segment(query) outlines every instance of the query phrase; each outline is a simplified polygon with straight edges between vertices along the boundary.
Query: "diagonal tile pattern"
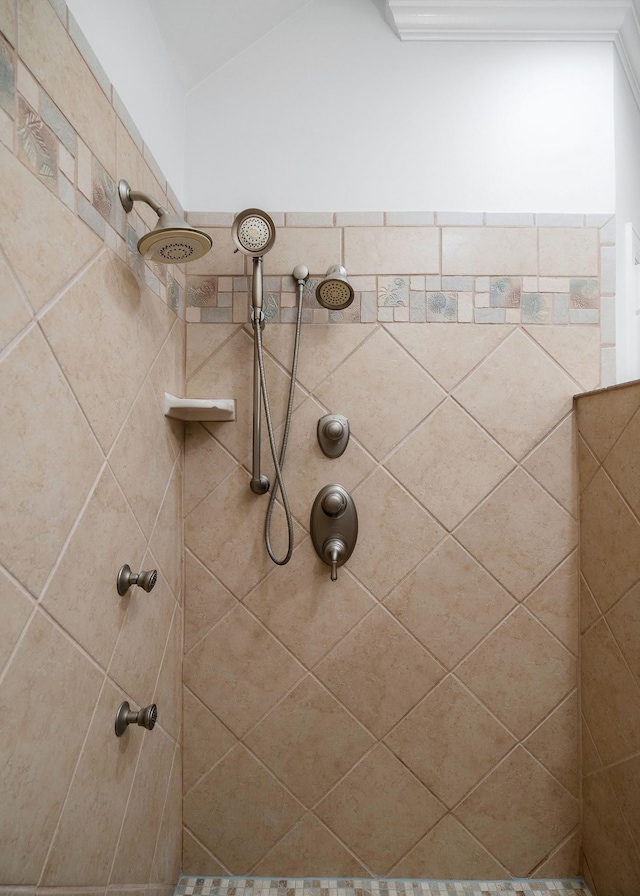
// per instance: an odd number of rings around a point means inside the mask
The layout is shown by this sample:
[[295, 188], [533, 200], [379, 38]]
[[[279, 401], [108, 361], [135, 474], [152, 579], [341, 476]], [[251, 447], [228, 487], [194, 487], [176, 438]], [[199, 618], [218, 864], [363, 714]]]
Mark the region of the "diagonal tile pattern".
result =
[[450, 531], [499, 483], [514, 466], [514, 462], [453, 401], [447, 400], [433, 413], [386, 462], [387, 467], [418, 500]]
[[[387, 745], [445, 805], [451, 808], [516, 744], [515, 738], [507, 731], [480, 705], [476, 699], [450, 675], [436, 687], [384, 740]], [[469, 731], [475, 732], [472, 741], [467, 735]]]
[[571, 396], [576, 386], [558, 365], [554, 363], [521, 331], [516, 331], [455, 390], [454, 397], [512, 455], [520, 460], [549, 431], [552, 426], [571, 410]]
[[[247, 472], [229, 462], [246, 463], [245, 435], [214, 423], [188, 437], [186, 518], [187, 570], [185, 683], [199, 725], [186, 756], [187, 788], [185, 824], [185, 855], [230, 872], [284, 875], [317, 867], [322, 874], [458, 875], [503, 877], [547, 863], [553, 874], [577, 872], [575, 849], [563, 848], [575, 823], [575, 738], [572, 733], [577, 617], [575, 484], [567, 462], [573, 449], [570, 402], [578, 377], [592, 380], [589, 362], [576, 360], [560, 327], [528, 328], [463, 324], [428, 327], [324, 324], [305, 329], [310, 355], [303, 360], [298, 384], [312, 394], [298, 403], [293, 422], [305, 434], [291, 444], [289, 490], [300, 530], [292, 561], [281, 569], [267, 563], [261, 542], [264, 504], [247, 490]], [[207, 781], [222, 782], [237, 737], [272, 783], [308, 808], [268, 848], [257, 820], [257, 841], [227, 843], [223, 810]], [[309, 504], [319, 487], [334, 480], [350, 488], [359, 513], [359, 544], [334, 584], [305, 534]], [[243, 394], [251, 361], [247, 334], [229, 326], [224, 339], [197, 340], [197, 388], [214, 375], [233, 398]], [[324, 408], [350, 417], [353, 441], [339, 462], [318, 457], [314, 429]], [[532, 787], [505, 816], [491, 802], [510, 792], [522, 772], [546, 795], [537, 808]], [[273, 326], [268, 351], [283, 367], [289, 364], [291, 331]], [[204, 816], [205, 790], [222, 813], [219, 825]], [[500, 825], [514, 828], [506, 847], [498, 849]], [[561, 823], [550, 822], [559, 806]]]
[[409, 634], [384, 609], [377, 607], [316, 667], [316, 673], [320, 679], [379, 739], [431, 689], [445, 672]]
[[328, 791], [375, 742], [374, 738], [347, 713], [330, 694], [308, 676], [245, 738], [245, 743], [305, 805], [312, 806]]
[[318, 816], [377, 874], [386, 874], [402, 855], [433, 827], [445, 813], [444, 808], [414, 776], [382, 745], [378, 745], [322, 802], [317, 809]]
[[385, 606], [448, 668], [452, 668], [515, 607], [515, 600], [456, 542], [448, 536], [435, 549], [386, 599]]
[[576, 676], [576, 662], [574, 657], [560, 644], [524, 609], [519, 608], [502, 623], [492, 633], [457, 669], [458, 676], [517, 736], [523, 737], [573, 689]]
[[456, 532], [457, 539], [520, 601], [571, 551], [576, 542], [576, 526], [571, 517], [532, 480], [521, 469], [517, 470], [497, 488], [482, 505], [465, 520]]

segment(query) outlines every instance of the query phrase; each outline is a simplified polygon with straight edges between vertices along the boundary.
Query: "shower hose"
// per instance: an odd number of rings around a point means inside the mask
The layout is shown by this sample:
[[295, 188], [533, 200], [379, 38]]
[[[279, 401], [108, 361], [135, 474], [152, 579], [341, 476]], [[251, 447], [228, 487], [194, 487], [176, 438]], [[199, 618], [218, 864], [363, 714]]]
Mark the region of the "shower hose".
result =
[[[287, 411], [279, 458], [277, 451], [266, 383], [260, 320], [254, 323], [254, 331], [257, 345], [260, 382], [272, 458], [275, 470], [275, 481], [270, 494], [265, 523], [265, 540], [267, 551], [272, 561], [279, 566], [287, 565], [291, 557], [294, 545], [294, 537], [293, 520], [282, 474], [292, 418], [298, 359], [302, 317], [303, 295], [305, 280], [297, 279], [297, 314], [293, 357]], [[279, 559], [274, 552], [271, 540], [271, 525], [278, 489], [280, 490], [288, 531], [288, 547], [285, 556]]]

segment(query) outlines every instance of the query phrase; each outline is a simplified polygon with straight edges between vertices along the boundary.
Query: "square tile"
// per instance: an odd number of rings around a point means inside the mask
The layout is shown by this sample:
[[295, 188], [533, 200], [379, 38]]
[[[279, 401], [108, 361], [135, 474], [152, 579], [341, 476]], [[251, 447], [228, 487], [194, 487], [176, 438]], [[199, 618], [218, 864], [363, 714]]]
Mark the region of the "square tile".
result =
[[456, 670], [457, 677], [512, 731], [520, 738], [529, 733], [562, 700], [577, 686], [576, 660], [523, 609], [519, 608], [500, 625]]
[[317, 807], [317, 814], [376, 875], [384, 875], [445, 813], [444, 808], [402, 764], [383, 745], [379, 745]]
[[513, 467], [513, 460], [466, 414], [453, 402], [449, 400], [443, 403], [401, 446], [386, 462], [387, 469], [450, 531], [502, 480]]
[[454, 393], [456, 400], [508, 451], [517, 459], [521, 459], [545, 434], [571, 410], [575, 385], [558, 366], [551, 361], [522, 331], [517, 331], [474, 371]]
[[247, 874], [253, 867], [304, 814], [304, 809], [251, 755], [243, 746], [238, 745], [186, 796], [184, 804], [184, 824], [233, 874]]
[[[224, 617], [184, 658], [184, 683], [238, 737], [245, 734], [303, 674], [303, 669], [243, 607], [238, 606]], [[224, 656], [224, 663], [211, 663], [211, 656]]]
[[415, 570], [394, 589], [386, 600], [385, 605], [429, 650], [446, 668], [452, 668], [514, 608], [516, 602], [478, 563], [451, 538], [445, 538]]
[[375, 739], [346, 712], [329, 693], [308, 676], [255, 727], [245, 739], [246, 744], [305, 805], [312, 807], [375, 743]]
[[400, 718], [443, 677], [444, 671], [410, 635], [382, 608], [376, 608], [331, 652], [315, 670], [318, 677], [358, 719], [378, 737], [383, 737]]
[[482, 777], [492, 770], [509, 750], [517, 744], [515, 738], [490, 715], [467, 690], [449, 675], [386, 736], [385, 743], [449, 809], [456, 805]]
[[350, 419], [353, 436], [378, 459], [382, 459], [419, 422], [444, 398], [444, 393], [417, 363], [390, 338], [384, 330], [378, 330], [344, 362], [337, 372], [324, 381], [315, 391], [317, 397], [325, 406], [340, 407], [342, 413]]

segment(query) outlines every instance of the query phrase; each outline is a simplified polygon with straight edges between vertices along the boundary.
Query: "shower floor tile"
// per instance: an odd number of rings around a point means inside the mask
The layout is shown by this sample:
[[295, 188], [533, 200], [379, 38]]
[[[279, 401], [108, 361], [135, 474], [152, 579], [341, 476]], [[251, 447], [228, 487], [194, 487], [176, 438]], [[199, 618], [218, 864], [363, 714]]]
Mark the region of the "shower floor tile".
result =
[[180, 876], [174, 896], [493, 896], [499, 894], [518, 896], [592, 896], [585, 883], [578, 879], [464, 881], [365, 879], [336, 879], [294, 878], [290, 879]]

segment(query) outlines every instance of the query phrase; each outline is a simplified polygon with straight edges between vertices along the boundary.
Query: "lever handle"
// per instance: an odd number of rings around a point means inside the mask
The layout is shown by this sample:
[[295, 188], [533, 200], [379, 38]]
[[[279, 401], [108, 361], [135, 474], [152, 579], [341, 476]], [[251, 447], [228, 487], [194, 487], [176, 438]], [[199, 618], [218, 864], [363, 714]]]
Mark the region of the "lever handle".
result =
[[324, 554], [327, 561], [331, 566], [331, 581], [337, 581], [337, 568], [339, 563], [347, 551], [347, 546], [344, 540], [340, 536], [335, 536], [328, 539], [324, 546]]

